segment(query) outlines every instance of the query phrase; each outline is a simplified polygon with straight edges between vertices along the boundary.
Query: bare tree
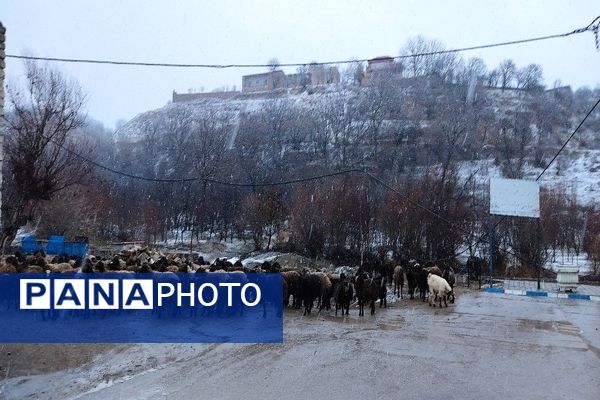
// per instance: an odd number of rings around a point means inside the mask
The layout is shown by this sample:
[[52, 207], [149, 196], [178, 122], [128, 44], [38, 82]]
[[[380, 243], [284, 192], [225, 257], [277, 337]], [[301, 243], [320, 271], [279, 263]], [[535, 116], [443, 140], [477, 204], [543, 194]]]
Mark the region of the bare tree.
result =
[[589, 87], [584, 86], [577, 89], [573, 96], [573, 102], [572, 107], [575, 112], [580, 113], [584, 113], [588, 111], [591, 107], [594, 101], [594, 94]]
[[367, 133], [368, 122], [359, 115], [360, 101], [357, 97], [349, 99], [340, 92], [331, 95], [327, 104], [326, 103], [318, 113], [321, 125], [325, 131], [327, 137], [335, 152], [333, 152], [333, 160], [340, 166], [347, 166], [357, 158], [352, 156], [354, 151], [358, 150], [360, 145], [364, 143], [365, 137]]
[[364, 76], [364, 64], [358, 61], [350, 62], [342, 73], [342, 83], [347, 86], [359, 86], [361, 83]]
[[39, 65], [33, 62], [25, 62], [25, 84], [20, 86], [15, 84], [9, 85], [8, 90], [9, 97], [7, 119], [9, 131], [6, 142], [7, 170], [4, 192], [6, 200], [3, 204], [3, 246], [11, 242], [20, 227], [33, 217], [41, 202], [52, 199], [58, 192], [81, 181], [90, 171], [89, 164], [83, 164], [75, 154], [89, 152], [88, 146], [82, 144], [83, 140], [75, 135], [76, 130], [86, 124], [83, 109], [85, 97], [77, 83], [68, 79], [58, 71], [44, 65]]
[[395, 118], [400, 114], [402, 98], [402, 94], [400, 90], [399, 75], [389, 71], [381, 71], [370, 80], [369, 84], [360, 100], [359, 109], [363, 118], [368, 122], [367, 127], [368, 133], [366, 143], [373, 146], [373, 155], [377, 158], [379, 151], [379, 142], [384, 132], [384, 121]]
[[[223, 162], [227, 141], [233, 122], [232, 116], [227, 114], [220, 115], [214, 111], [207, 111], [200, 117], [195, 118], [192, 128], [190, 157], [193, 161], [193, 173], [204, 178], [216, 178]], [[193, 208], [192, 223], [192, 233], [202, 231], [197, 225], [208, 222], [213, 223], [215, 219], [210, 217], [219, 213], [214, 207], [215, 201], [210, 203], [207, 182], [203, 180], [201, 185], [191, 191], [190, 203]]]
[[543, 74], [541, 66], [537, 64], [530, 64], [523, 68], [518, 70], [515, 75], [516, 76], [517, 86], [519, 88], [532, 90], [533, 89], [539, 89], [543, 88], [542, 82], [543, 80]]
[[405, 70], [409, 77], [424, 76], [433, 74], [437, 74], [445, 81], [450, 81], [453, 77], [458, 61], [456, 55], [452, 53], [434, 54], [428, 54], [439, 52], [445, 50], [443, 43], [435, 39], [431, 40], [419, 35], [408, 40], [406, 44], [400, 51], [400, 56], [411, 56], [407, 59]]
[[294, 194], [294, 201], [290, 210], [291, 218], [292, 241], [297, 250], [311, 257], [315, 257], [323, 253], [325, 242], [325, 231], [326, 227], [324, 211], [325, 204], [327, 203], [327, 192], [323, 190], [316, 190], [319, 186], [313, 187], [300, 187]]
[[464, 84], [468, 84], [473, 78], [477, 81], [483, 80], [486, 76], [487, 67], [484, 62], [481, 58], [474, 57], [469, 59], [467, 63], [462, 70], [458, 75], [458, 82]]
[[516, 67], [513, 61], [509, 59], [506, 59], [499, 65], [498, 72], [499, 70], [501, 88], [503, 89], [510, 88], [513, 81], [515, 77], [516, 71]]
[[587, 223], [585, 225], [585, 235], [583, 245], [584, 250], [587, 252], [589, 258], [592, 263], [592, 274], [597, 276], [600, 275], [600, 211], [591, 209], [588, 213]]
[[492, 69], [486, 76], [485, 84], [489, 87], [497, 87], [499, 82], [500, 76], [500, 72], [496, 69]]
[[280, 65], [280, 61], [275, 57], [272, 57], [267, 63], [269, 72], [273, 72], [279, 69]]
[[282, 200], [282, 192], [271, 191], [269, 192], [253, 192], [248, 194], [244, 201], [241, 219], [252, 234], [254, 245], [256, 250], [261, 250], [263, 247], [263, 242], [266, 235], [267, 243], [266, 249], [269, 250], [273, 235], [277, 232], [281, 225], [286, 214], [285, 207]]
[[300, 76], [299, 82], [299, 86], [303, 89], [305, 89], [311, 83], [309, 67], [306, 65], [300, 65], [302, 66], [298, 66], [296, 71]]
[[497, 158], [497, 162], [501, 164], [502, 173], [506, 178], [521, 179], [523, 176], [526, 159], [529, 154], [529, 147], [532, 143], [533, 137], [531, 130], [531, 115], [524, 112], [518, 112], [514, 116], [499, 121], [499, 131], [496, 135], [496, 145], [499, 151]]

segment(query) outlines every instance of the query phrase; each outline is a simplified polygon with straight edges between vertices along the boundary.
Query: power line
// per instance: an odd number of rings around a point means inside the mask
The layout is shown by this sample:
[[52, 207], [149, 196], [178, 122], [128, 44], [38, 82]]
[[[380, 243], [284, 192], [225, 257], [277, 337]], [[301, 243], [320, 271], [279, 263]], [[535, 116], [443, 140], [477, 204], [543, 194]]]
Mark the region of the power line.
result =
[[[461, 227], [457, 226], [453, 223], [433, 210], [413, 200], [374, 175], [364, 170], [355, 168], [344, 170], [302, 178], [290, 179], [273, 182], [258, 182], [254, 183], [242, 182], [231, 182], [205, 177], [165, 178], [153, 178], [124, 172], [97, 162], [48, 138], [48, 140], [57, 146], [90, 164], [96, 167], [111, 173], [133, 179], [158, 183], [182, 183], [200, 181], [226, 186], [235, 187], [271, 187], [288, 185], [325, 179], [331, 177], [355, 173], [362, 174], [389, 190], [394, 192], [410, 204], [425, 211], [449, 225], [452, 228], [460, 231], [469, 236], [473, 236], [474, 234]], [[592, 114], [600, 102], [599, 98], [554, 156], [535, 180], [538, 181], [545, 172], [546, 172], [569, 142]], [[529, 262], [513, 252], [495, 245], [496, 249], [512, 255], [522, 261]], [[487, 233], [483, 233], [472, 246], [476, 246], [483, 241], [487, 239]], [[504, 216], [494, 224], [494, 230], [506, 217]]]
[[[570, 141], [580, 129], [596, 108], [600, 103], [600, 97], [587, 113], [575, 129], [570, 135], [547, 165], [546, 165], [542, 171], [537, 177], [534, 181], [539, 181], [543, 175], [550, 167], [567, 145]], [[488, 232], [484, 232], [472, 246], [476, 246], [482, 242], [488, 239]], [[498, 226], [507, 218], [507, 216], [503, 216], [497, 220], [497, 221], [492, 228], [494, 232]], [[502, 236], [507, 232], [505, 231], [500, 235]], [[497, 245], [493, 247], [498, 248]]]
[[[433, 210], [412, 199], [371, 173], [365, 170], [356, 168], [344, 170], [302, 178], [290, 179], [273, 182], [259, 182], [255, 183], [239, 182], [232, 182], [224, 181], [212, 178], [199, 177], [177, 178], [152, 178], [123, 172], [99, 163], [84, 156], [48, 138], [48, 140], [60, 148], [99, 168], [118, 175], [138, 180], [160, 183], [180, 183], [200, 181], [226, 186], [235, 187], [267, 187], [282, 186], [320, 180], [332, 177], [356, 173], [361, 174], [387, 189], [393, 192], [413, 206], [423, 210], [447, 224], [453, 229], [461, 232], [469, 236], [473, 236], [473, 233], [457, 225]], [[519, 255], [507, 249], [500, 248], [496, 243], [494, 246], [497, 251], [501, 251], [511, 255], [523, 262], [531, 263]], [[463, 251], [454, 254], [453, 258], [465, 252]], [[481, 236], [475, 245], [482, 240]]]
[[[394, 192], [415, 207], [422, 209], [436, 217], [447, 224], [452, 228], [456, 229], [472, 237], [474, 234], [461, 227], [457, 226], [449, 220], [430, 209], [413, 200], [388, 184], [370, 173], [365, 171], [364, 174], [368, 176], [371, 179], [380, 184], [389, 190]], [[600, 97], [588, 112], [568, 138], [563, 144], [552, 159], [538, 176], [535, 181], [538, 181], [553, 163], [569, 142], [579, 130], [600, 103]], [[500, 248], [498, 244], [494, 244], [495, 251], [496, 250], [502, 251], [515, 257], [521, 261], [531, 264], [530, 260], [526, 259], [515, 253], [507, 249]], [[476, 246], [483, 241], [487, 239], [488, 234], [486, 233], [482, 234], [472, 246]], [[505, 215], [494, 224], [494, 230], [506, 217]], [[467, 250], [464, 250], [455, 254], [455, 257], [465, 252]]]
[[[96, 167], [114, 174], [133, 179], [158, 183], [182, 183], [200, 181], [226, 186], [235, 187], [267, 187], [282, 186], [319, 180], [331, 177], [355, 173], [363, 174], [370, 179], [390, 190], [396, 193], [410, 204], [427, 212], [448, 224], [454, 227], [453, 223], [429, 208], [411, 199], [379, 178], [363, 169], [349, 169], [302, 178], [290, 179], [273, 182], [259, 182], [255, 183], [241, 182], [232, 182], [224, 181], [212, 178], [202, 177], [170, 178], [153, 178], [129, 173], [115, 169], [99, 163], [75, 151], [64, 146], [49, 138], [46, 138], [53, 144], [75, 156]], [[464, 233], [471, 234], [459, 227]]]
[[576, 128], [569, 137], [564, 143], [548, 164], [538, 176], [535, 181], [538, 181], [542, 176], [548, 169], [556, 159], [569, 142], [579, 130], [584, 123], [587, 119], [593, 112], [600, 103], [600, 97], [594, 105], [588, 112]]
[[271, 182], [258, 182], [254, 183], [244, 182], [230, 182], [212, 178], [202, 177], [168, 178], [153, 178], [124, 172], [97, 162], [49, 138], [46, 138], [52, 143], [67, 152], [98, 168], [117, 175], [133, 179], [158, 183], [181, 183], [201, 181], [214, 184], [233, 187], [267, 187], [282, 186], [320, 180], [332, 177], [356, 173], [363, 175], [397, 194], [412, 205], [423, 210], [448, 224], [453, 228], [461, 230], [464, 234], [473, 235], [461, 227], [454, 226], [456, 225], [431, 209], [411, 199], [379, 178], [363, 169], [354, 168], [302, 178], [289, 179], [281, 181]]
[[359, 169], [350, 169], [321, 174], [309, 177], [292, 179], [273, 182], [259, 182], [255, 183], [241, 182], [230, 182], [207, 177], [164, 178], [153, 178], [129, 173], [101, 164], [70, 149], [48, 138], [49, 141], [63, 150], [68, 152], [88, 163], [98, 168], [117, 175], [143, 181], [159, 183], [170, 183], [205, 182], [219, 185], [235, 187], [268, 187], [281, 186], [319, 180], [336, 176], [353, 173], [362, 173], [363, 171]]
[[[365, 171], [364, 174], [371, 179], [385, 187], [387, 189], [395, 193], [415, 207], [422, 209], [436, 217], [450, 226], [452, 229], [457, 230], [469, 236], [473, 236], [473, 233], [459, 226], [458, 226], [429, 208], [413, 200], [388, 184], [370, 173]], [[524, 258], [511, 250], [501, 248], [498, 244], [494, 244], [494, 249], [513, 256], [522, 262], [531, 264], [530, 260]], [[454, 258], [466, 251], [464, 250], [454, 254], [452, 258]]]
[[365, 171], [364, 174], [371, 179], [377, 183], [383, 186], [387, 189], [394, 192], [398, 195], [403, 199], [408, 202], [412, 205], [425, 211], [429, 213], [438, 218], [452, 227], [457, 228], [465, 233], [469, 233], [462, 228], [456, 226], [450, 221], [429, 208], [411, 199], [407, 196], [403, 194], [398, 190], [394, 188], [390, 185], [374, 175], [370, 173]]
[[[409, 198], [382, 180], [366, 171], [358, 169], [351, 169], [308, 177], [274, 182], [262, 182], [254, 183], [221, 181], [213, 178], [199, 177], [175, 178], [153, 178], [132, 174], [103, 165], [51, 140], [56, 145], [70, 153], [99, 168], [118, 175], [138, 180], [161, 183], [180, 183], [200, 181], [226, 186], [239, 187], [272, 187], [319, 180], [331, 177], [353, 173], [360, 173], [397, 194], [412, 205], [429, 213], [444, 222], [470, 236], [474, 234], [458, 226], [429, 208]], [[219, 69], [232, 68], [268, 67], [273, 65], [265, 64], [186, 64], [135, 62], [103, 60], [57, 58], [49, 57], [21, 56], [9, 54], [5, 57], [20, 59], [80, 63], [165, 67], [206, 68], [215, 68]], [[596, 43], [598, 43], [598, 31], [600, 24], [600, 15], [585, 27], [576, 29], [570, 32], [533, 38], [476, 46], [398, 56], [392, 58], [401, 59], [451, 53], [526, 43], [570, 36], [592, 30], [596, 36]], [[599, 104], [600, 98], [590, 110], [544, 169], [535, 180], [538, 181], [562, 151]], [[279, 66], [294, 66], [340, 64], [369, 61], [367, 59], [307, 63], [291, 63], [279, 64]], [[475, 246], [487, 237], [487, 233], [483, 233], [475, 243]], [[520, 256], [505, 249], [495, 248], [513, 255], [523, 261]], [[494, 225], [495, 229], [505, 217], [503, 217]]]
[[[145, 62], [70, 58], [27, 56], [23, 55], [5, 54], [6, 58], [42, 61], [76, 63], [99, 64], [152, 67], [196, 68], [221, 69], [271, 67], [277, 66], [282, 67], [295, 67], [315, 65], [348, 64], [358, 62], [366, 62], [370, 60], [366, 58], [358, 59], [318, 62], [296, 63], [262, 64], [242, 64], [238, 63], [230, 64], [177, 63], [157, 62]], [[596, 45], [598, 48], [598, 28], [600, 25], [600, 16], [598, 16], [591, 23], [586, 26], [569, 32], [530, 38], [473, 46], [412, 54], [402, 55], [391, 58], [398, 60], [410, 58], [454, 53], [527, 43], [558, 38], [562, 38], [591, 31], [596, 35]]]

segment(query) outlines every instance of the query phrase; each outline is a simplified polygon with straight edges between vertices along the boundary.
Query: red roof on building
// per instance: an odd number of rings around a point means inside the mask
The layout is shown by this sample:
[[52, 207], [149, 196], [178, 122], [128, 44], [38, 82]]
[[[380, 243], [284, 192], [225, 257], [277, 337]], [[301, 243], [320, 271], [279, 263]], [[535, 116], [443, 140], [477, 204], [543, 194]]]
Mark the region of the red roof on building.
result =
[[388, 61], [394, 61], [394, 58], [390, 56], [379, 56], [371, 59], [369, 59], [369, 63], [373, 62]]

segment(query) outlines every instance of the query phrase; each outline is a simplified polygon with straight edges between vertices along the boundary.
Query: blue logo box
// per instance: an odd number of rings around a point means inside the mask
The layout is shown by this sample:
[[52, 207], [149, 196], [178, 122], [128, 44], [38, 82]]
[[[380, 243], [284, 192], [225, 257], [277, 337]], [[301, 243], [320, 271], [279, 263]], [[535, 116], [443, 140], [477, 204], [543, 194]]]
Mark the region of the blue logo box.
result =
[[147, 274], [116, 273], [112, 274], [0, 274], [0, 343], [281, 343], [283, 339], [283, 284], [281, 274], [262, 274], [224, 273], [190, 274], [156, 273]]

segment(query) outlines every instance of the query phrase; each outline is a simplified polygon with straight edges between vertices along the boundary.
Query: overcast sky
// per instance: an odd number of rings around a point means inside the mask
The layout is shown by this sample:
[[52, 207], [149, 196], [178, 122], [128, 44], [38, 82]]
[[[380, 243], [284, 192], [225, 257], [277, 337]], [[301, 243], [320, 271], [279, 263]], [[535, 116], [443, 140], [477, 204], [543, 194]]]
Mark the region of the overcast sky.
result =
[[[443, 41], [447, 47], [459, 47], [566, 32], [586, 25], [600, 13], [600, 4], [597, 0], [575, 1], [480, 1], [374, 1], [249, 1], [55, 1], [3, 0], [0, 4], [0, 19], [7, 30], [6, 53], [56, 57], [180, 63], [265, 63], [274, 56], [282, 62], [307, 62], [396, 55], [409, 37], [420, 34]], [[129, 119], [141, 112], [163, 106], [171, 99], [172, 91], [187, 92], [188, 88], [210, 90], [224, 85], [241, 87], [241, 75], [263, 71], [259, 69], [214, 70], [52, 63], [79, 81], [88, 96], [87, 113], [112, 128], [118, 119]], [[574, 88], [600, 85], [600, 53], [595, 49], [593, 35], [589, 33], [541, 42], [462, 53], [464, 57], [481, 56], [489, 67], [494, 67], [504, 58], [512, 58], [519, 67], [531, 63], [542, 64], [547, 85], [552, 85], [557, 78]], [[22, 61], [7, 59], [8, 79], [18, 79], [22, 72]]]

